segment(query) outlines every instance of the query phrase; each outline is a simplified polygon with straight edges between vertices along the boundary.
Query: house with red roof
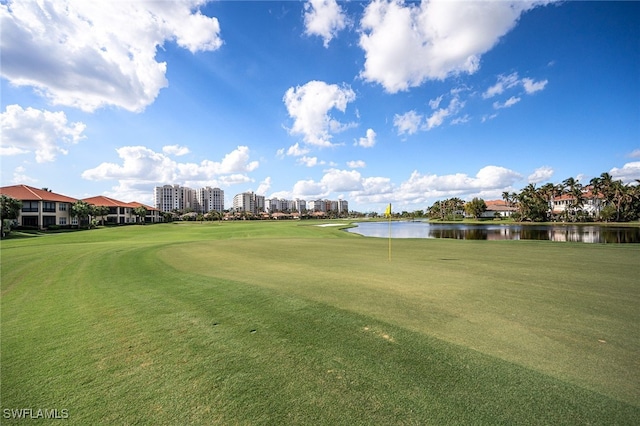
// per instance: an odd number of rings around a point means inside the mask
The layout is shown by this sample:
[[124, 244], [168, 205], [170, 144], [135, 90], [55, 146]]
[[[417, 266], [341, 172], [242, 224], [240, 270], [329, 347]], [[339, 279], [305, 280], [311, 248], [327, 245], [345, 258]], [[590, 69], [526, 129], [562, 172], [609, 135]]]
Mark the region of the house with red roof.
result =
[[146, 223], [156, 223], [163, 222], [163, 217], [160, 210], [154, 207], [134, 201], [128, 204], [134, 205], [134, 208], [143, 207], [147, 210], [147, 214], [145, 220]]
[[[124, 202], [105, 196], [96, 196], [83, 199], [86, 203], [98, 206], [108, 207], [109, 211], [105, 217], [108, 224], [123, 224], [140, 223], [143, 221], [149, 223], [156, 223], [161, 221], [160, 216], [160, 211], [153, 207], [137, 202]], [[133, 210], [142, 206], [147, 210], [147, 216], [143, 219], [139, 218]]]
[[[73, 216], [71, 206], [80, 200], [44, 189], [40, 189], [26, 185], [14, 185], [12, 186], [0, 187], [0, 194], [22, 201], [22, 207], [17, 222], [17, 226], [45, 229], [51, 226], [78, 226], [78, 218]], [[118, 224], [128, 224], [137, 223], [141, 221], [134, 213], [135, 208], [142, 206], [148, 211], [144, 221], [148, 223], [162, 222], [162, 218], [159, 209], [136, 202], [127, 203], [104, 196], [97, 196], [83, 199], [86, 203], [98, 206], [105, 206], [109, 208], [109, 213], [105, 216], [107, 223]]]
[[503, 218], [510, 217], [513, 213], [517, 211], [517, 208], [509, 204], [502, 200], [492, 200], [484, 202], [487, 207], [486, 211], [481, 214], [480, 218], [494, 218], [498, 217]]
[[602, 193], [594, 193], [589, 186], [582, 191], [582, 196], [579, 205], [576, 205], [576, 197], [570, 194], [563, 194], [553, 199], [552, 204], [552, 214], [559, 215], [572, 210], [580, 210], [593, 217], [598, 217], [606, 204], [606, 201]]
[[0, 194], [22, 201], [22, 208], [18, 220], [18, 226], [31, 227], [35, 227], [39, 229], [44, 229], [53, 225], [65, 226], [70, 225], [77, 225], [77, 218], [71, 216], [71, 205], [78, 201], [77, 199], [42, 189], [35, 188], [27, 185], [14, 185], [0, 188]]

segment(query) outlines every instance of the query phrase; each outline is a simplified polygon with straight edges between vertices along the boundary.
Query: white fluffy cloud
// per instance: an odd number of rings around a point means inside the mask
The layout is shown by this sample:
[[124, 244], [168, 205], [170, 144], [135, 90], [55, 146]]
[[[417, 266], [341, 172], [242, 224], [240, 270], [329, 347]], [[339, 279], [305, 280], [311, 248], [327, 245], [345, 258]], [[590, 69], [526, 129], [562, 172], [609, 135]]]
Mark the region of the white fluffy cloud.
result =
[[184, 147], [179, 145], [170, 145], [162, 147], [162, 150], [165, 154], [177, 156], [181, 156], [190, 153], [190, 151], [188, 147]]
[[361, 138], [357, 141], [356, 145], [366, 148], [370, 148], [375, 146], [376, 142], [376, 133], [373, 129], [369, 128], [366, 132], [366, 136]]
[[362, 160], [355, 160], [351, 161], [348, 161], [347, 164], [348, 167], [353, 169], [358, 168], [364, 168], [366, 167], [366, 163]]
[[552, 176], [553, 176], [554, 172], [553, 168], [548, 166], [543, 166], [536, 169], [532, 174], [528, 176], [528, 182], [536, 184], [539, 183], [549, 181]]
[[393, 185], [390, 179], [385, 177], [369, 177], [367, 178], [363, 178], [362, 183], [362, 190], [350, 193], [349, 197], [354, 199], [355, 202], [368, 204], [373, 203], [387, 203], [392, 200], [395, 200], [397, 188]]
[[346, 125], [331, 117], [329, 113], [332, 109], [336, 109], [344, 113], [348, 103], [355, 100], [356, 96], [353, 90], [347, 86], [340, 86], [319, 81], [310, 81], [304, 85], [289, 88], [285, 94], [283, 100], [290, 116], [295, 121], [289, 133], [302, 135], [305, 143], [312, 145], [325, 147], [332, 146], [331, 141], [333, 134], [341, 131], [351, 126], [350, 123]]
[[221, 46], [219, 22], [216, 18], [204, 16], [197, 9], [207, 0], [162, 1], [158, 2], [79, 0], [44, 0], [40, 1], [11, 1], [0, 4], [1, 47], [3, 58], [1, 75], [17, 86], [30, 86], [46, 96], [53, 104], [71, 106], [87, 111], [110, 105], [138, 112], [153, 102], [161, 89], [167, 86], [166, 63], [155, 61], [156, 49], [167, 41], [174, 41], [180, 46], [192, 52], [215, 50]]
[[323, 187], [329, 192], [357, 191], [362, 189], [362, 176], [357, 170], [348, 170], [330, 169], [325, 173], [320, 182]]
[[291, 198], [312, 199], [328, 197], [329, 193], [323, 185], [319, 183], [312, 180], [302, 180], [295, 183], [292, 190], [291, 194]]
[[289, 147], [289, 148], [286, 153], [290, 156], [302, 156], [308, 153], [309, 153], [309, 149], [300, 147], [301, 146], [297, 143]]
[[[453, 95], [447, 106], [440, 108], [444, 95], [429, 101], [429, 105], [433, 110], [427, 118], [413, 110], [403, 114], [396, 114], [394, 117], [394, 124], [399, 135], [406, 134], [413, 134], [420, 130], [429, 130], [442, 125], [447, 117], [456, 115], [464, 107], [465, 102], [460, 100], [459, 93], [453, 91]], [[459, 124], [469, 120], [468, 116], [462, 118], [458, 118], [451, 121], [452, 124]]]
[[401, 184], [398, 193], [399, 197], [408, 202], [415, 203], [424, 202], [430, 198], [449, 197], [456, 196], [463, 197], [467, 195], [482, 192], [488, 193], [497, 192], [510, 187], [522, 178], [520, 174], [512, 170], [497, 166], [485, 166], [473, 177], [463, 173], [448, 175], [424, 175], [414, 170], [409, 179]]
[[513, 73], [508, 75], [499, 75], [496, 83], [485, 91], [482, 96], [486, 99], [502, 94], [506, 90], [515, 86], [519, 84], [520, 82], [519, 78], [517, 73]]
[[336, 36], [338, 32], [346, 27], [347, 23], [347, 19], [338, 3], [334, 0], [309, 0], [305, 5], [305, 33], [308, 35], [316, 35], [323, 38], [324, 47], [328, 47], [331, 40]]
[[256, 189], [256, 194], [262, 195], [266, 195], [266, 194], [269, 190], [271, 187], [271, 179], [272, 178], [268, 177], [261, 182], [260, 183], [257, 190]]
[[142, 146], [125, 146], [116, 150], [122, 160], [121, 164], [105, 162], [92, 169], [85, 170], [82, 174], [82, 178], [89, 180], [116, 180], [141, 184], [154, 184], [184, 182], [210, 182], [215, 179], [228, 182], [247, 181], [245, 174], [258, 168], [259, 162], [249, 160], [249, 149], [245, 146], [239, 146], [233, 151], [229, 153], [219, 162], [205, 160], [198, 164], [194, 163], [180, 163], [173, 160], [166, 155]]
[[305, 156], [300, 157], [297, 161], [298, 164], [301, 164], [307, 167], [314, 167], [318, 165], [324, 164], [323, 162], [319, 162], [317, 157], [309, 157], [305, 155]]
[[624, 164], [623, 167], [619, 168], [615, 167], [610, 170], [609, 173], [614, 179], [622, 180], [625, 184], [633, 183], [637, 180], [640, 180], [640, 161], [637, 161]]
[[13, 174], [12, 183], [17, 184], [33, 184], [37, 182], [39, 180], [32, 178], [26, 174], [26, 170], [23, 166], [19, 166], [17, 167], [16, 167]]
[[396, 114], [394, 117], [394, 125], [397, 129], [398, 135], [406, 134], [410, 135], [416, 133], [420, 129], [423, 116], [412, 110], [408, 112], [403, 114]]
[[521, 101], [520, 97], [513, 96], [503, 102], [499, 102], [497, 101], [493, 103], [493, 108], [495, 109], [499, 109], [508, 108], [516, 104]]
[[4, 112], [0, 114], [0, 122], [2, 137], [0, 143], [0, 152], [2, 156], [6, 156], [31, 153], [35, 153], [36, 162], [41, 163], [54, 161], [58, 154], [66, 155], [68, 146], [77, 143], [85, 137], [83, 133], [86, 127], [82, 122], [69, 123], [64, 112], [53, 112], [45, 110], [40, 110], [29, 107], [25, 109], [18, 105], [9, 105]]
[[450, 116], [458, 113], [464, 106], [464, 102], [460, 101], [459, 96], [454, 96], [446, 107], [442, 108], [438, 108], [442, 100], [442, 96], [437, 99], [437, 102], [430, 102], [432, 109], [437, 109], [426, 119], [425, 126], [426, 130], [429, 130], [435, 127], [441, 126], [445, 119]]
[[374, 0], [366, 8], [360, 24], [361, 34], [359, 43], [365, 54], [365, 62], [361, 77], [367, 81], [381, 84], [388, 92], [393, 93], [420, 85], [427, 80], [444, 79], [451, 75], [463, 73], [472, 74], [478, 70], [481, 55], [490, 50], [499, 40], [515, 26], [521, 14], [544, 2], [532, 1], [486, 1], [468, 2], [446, 1], [423, 1], [419, 4], [406, 4], [400, 0]]
[[543, 90], [546, 86], [548, 82], [548, 80], [537, 81], [537, 82], [529, 78], [523, 78], [522, 81], [523, 86], [527, 94], [532, 94], [539, 91]]
[[544, 80], [536, 81], [530, 78], [520, 78], [517, 72], [507, 75], [499, 75], [496, 83], [485, 91], [482, 96], [485, 100], [501, 94], [510, 89], [522, 86], [526, 94], [530, 95], [542, 90], [546, 87], [548, 80]]
[[489, 165], [479, 170], [475, 176], [470, 176], [464, 173], [459, 173], [447, 175], [425, 174], [414, 171], [407, 180], [397, 185], [393, 184], [390, 178], [384, 177], [364, 177], [358, 171], [333, 169], [326, 170], [320, 181], [310, 180], [302, 180], [293, 185], [293, 191], [285, 191], [277, 194], [278, 197], [308, 199], [334, 197], [339, 193], [348, 193], [347, 199], [359, 204], [371, 204], [392, 202], [402, 205], [414, 207], [443, 198], [458, 197], [465, 199], [470, 199], [474, 196], [480, 196], [487, 199], [500, 198], [502, 192], [513, 190], [514, 184], [523, 178], [520, 174], [512, 170], [502, 167]]

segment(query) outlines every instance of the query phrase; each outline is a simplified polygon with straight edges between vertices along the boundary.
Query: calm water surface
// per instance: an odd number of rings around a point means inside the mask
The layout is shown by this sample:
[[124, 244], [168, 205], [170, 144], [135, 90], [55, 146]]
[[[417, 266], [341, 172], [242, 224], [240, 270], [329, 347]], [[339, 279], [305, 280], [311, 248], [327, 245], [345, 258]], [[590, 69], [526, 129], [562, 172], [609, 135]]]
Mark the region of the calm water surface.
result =
[[[539, 240], [562, 241], [593, 243], [640, 243], [640, 228], [634, 227], [601, 226], [593, 225], [528, 225], [506, 224], [446, 224], [422, 222], [399, 222], [393, 221], [391, 225], [391, 238], [443, 238], [485, 240]], [[389, 238], [389, 222], [364, 222], [357, 224], [357, 227], [348, 229], [348, 231], [370, 237], [376, 237]]]

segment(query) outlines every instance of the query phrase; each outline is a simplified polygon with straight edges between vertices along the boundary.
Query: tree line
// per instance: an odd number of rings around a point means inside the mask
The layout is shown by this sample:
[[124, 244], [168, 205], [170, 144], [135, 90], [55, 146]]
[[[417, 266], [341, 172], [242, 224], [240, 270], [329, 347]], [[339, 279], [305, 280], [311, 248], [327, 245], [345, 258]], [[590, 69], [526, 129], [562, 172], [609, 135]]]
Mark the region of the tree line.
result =
[[[558, 184], [547, 183], [537, 188], [535, 184], [529, 184], [518, 193], [506, 191], [502, 193], [502, 198], [507, 206], [515, 208], [510, 217], [517, 221], [532, 221], [537, 222], [560, 221], [576, 222], [603, 221], [627, 222], [640, 219], [640, 180], [636, 180], [633, 184], [625, 184], [620, 180], [614, 180], [608, 172], [590, 180], [588, 185], [584, 185], [571, 176]], [[467, 202], [457, 197], [437, 201], [427, 209], [427, 218], [443, 220], [460, 220], [465, 214], [478, 218], [487, 209], [485, 201], [479, 197]], [[562, 208], [553, 211], [558, 200], [563, 201]]]

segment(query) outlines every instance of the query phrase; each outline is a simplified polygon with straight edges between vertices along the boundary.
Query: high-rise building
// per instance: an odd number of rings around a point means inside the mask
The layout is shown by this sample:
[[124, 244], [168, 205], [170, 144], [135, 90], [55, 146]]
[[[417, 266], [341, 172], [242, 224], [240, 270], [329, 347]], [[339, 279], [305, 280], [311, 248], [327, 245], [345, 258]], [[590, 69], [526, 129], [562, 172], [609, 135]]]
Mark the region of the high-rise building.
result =
[[265, 196], [257, 195], [253, 192], [246, 192], [235, 195], [233, 199], [233, 207], [234, 211], [239, 212], [248, 212], [253, 214], [257, 214], [265, 210]]
[[219, 188], [204, 187], [196, 190], [197, 212], [205, 214], [213, 210], [220, 212], [224, 212], [224, 191]]
[[271, 198], [273, 199], [265, 199], [265, 205], [264, 210], [267, 212], [287, 212], [294, 211], [294, 201], [283, 199]]
[[302, 213], [306, 211], [307, 208], [305, 200], [296, 199], [292, 201], [292, 205], [291, 210], [293, 211], [297, 211], [298, 213]]
[[349, 201], [340, 199], [337, 203], [338, 203], [338, 212], [341, 213], [348, 213], [349, 211], [348, 202]]
[[307, 201], [308, 210], [314, 211], [317, 212], [326, 212], [326, 201], [324, 200], [312, 200], [308, 202]]
[[154, 207], [163, 212], [170, 212], [174, 210], [178, 210], [183, 211], [189, 209], [196, 210], [196, 191], [190, 188], [181, 186], [176, 184], [177, 185], [169, 185], [159, 186], [154, 188]]

